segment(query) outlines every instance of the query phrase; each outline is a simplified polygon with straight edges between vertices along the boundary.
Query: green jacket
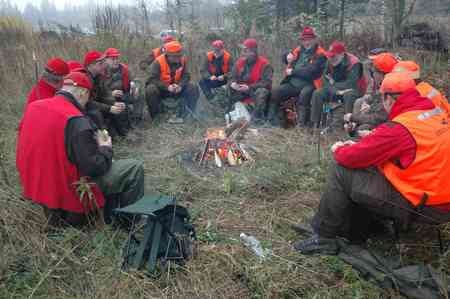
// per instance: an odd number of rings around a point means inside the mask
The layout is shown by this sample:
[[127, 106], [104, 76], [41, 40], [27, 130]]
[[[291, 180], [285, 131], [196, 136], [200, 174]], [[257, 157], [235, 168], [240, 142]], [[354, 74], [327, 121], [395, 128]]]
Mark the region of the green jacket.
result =
[[[345, 54], [344, 58], [340, 64], [333, 67], [328, 61], [326, 66], [325, 71], [322, 77], [323, 83], [323, 88], [333, 88], [337, 90], [353, 89], [358, 90], [358, 82], [363, 74], [363, 68], [362, 63], [359, 62], [355, 64], [349, 69], [350, 65], [350, 60], [349, 55]], [[335, 82], [331, 82], [330, 78], [334, 81]]]

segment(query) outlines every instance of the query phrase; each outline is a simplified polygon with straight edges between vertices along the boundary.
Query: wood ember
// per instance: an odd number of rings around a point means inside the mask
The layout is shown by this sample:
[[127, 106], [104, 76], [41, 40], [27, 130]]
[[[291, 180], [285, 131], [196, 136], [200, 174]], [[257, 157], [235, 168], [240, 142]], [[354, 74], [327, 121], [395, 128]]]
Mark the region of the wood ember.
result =
[[241, 144], [236, 141], [239, 136], [241, 139], [248, 126], [248, 122], [244, 121], [238, 121], [240, 122], [233, 123], [226, 128], [211, 128], [207, 129], [205, 141], [200, 152], [197, 153], [195, 159], [199, 164], [204, 166], [212, 164], [217, 167], [230, 166], [236, 166], [248, 161], [254, 161], [249, 152], [245, 149], [245, 145]]

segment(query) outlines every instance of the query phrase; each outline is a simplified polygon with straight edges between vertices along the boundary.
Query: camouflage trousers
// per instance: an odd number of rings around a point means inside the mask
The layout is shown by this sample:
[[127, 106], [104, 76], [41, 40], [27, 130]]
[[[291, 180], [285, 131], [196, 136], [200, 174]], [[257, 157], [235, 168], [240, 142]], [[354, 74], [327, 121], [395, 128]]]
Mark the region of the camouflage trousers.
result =
[[253, 104], [248, 105], [248, 108], [253, 118], [258, 119], [264, 119], [267, 112], [268, 102], [270, 98], [270, 90], [265, 88], [260, 88], [253, 90], [253, 89], [248, 93], [239, 92], [230, 88], [228, 91], [229, 95], [228, 97], [229, 99], [228, 111], [233, 110], [233, 105], [239, 101], [243, 101], [250, 98], [254, 100]]

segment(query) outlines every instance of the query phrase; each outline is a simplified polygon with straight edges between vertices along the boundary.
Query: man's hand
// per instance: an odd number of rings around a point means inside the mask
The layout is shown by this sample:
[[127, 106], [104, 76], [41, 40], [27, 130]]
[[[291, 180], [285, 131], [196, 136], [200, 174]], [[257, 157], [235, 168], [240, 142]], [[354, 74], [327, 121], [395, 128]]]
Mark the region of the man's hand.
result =
[[180, 85], [176, 84], [172, 84], [174, 85], [174, 91], [172, 91], [176, 94], [180, 93], [182, 89]]
[[357, 133], [359, 137], [365, 137], [371, 134], [373, 132], [370, 130], [358, 130]]
[[286, 74], [287, 76], [291, 76], [293, 72], [293, 69], [292, 68], [288, 68], [287, 70], [286, 68]]
[[239, 91], [244, 92], [246, 92], [250, 89], [248, 85], [244, 84], [240, 84], [239, 87]]
[[232, 82], [230, 85], [231, 88], [237, 91], [239, 91], [239, 84], [236, 82]]
[[170, 93], [174, 93], [175, 91], [175, 86], [177, 85], [174, 84], [172, 84], [168, 86], [168, 90]]
[[121, 90], [113, 90], [112, 92], [112, 96], [117, 98], [121, 98], [123, 95], [123, 91]]
[[331, 150], [333, 153], [339, 148], [346, 145], [350, 145], [355, 144], [355, 142], [350, 140], [344, 142], [340, 141], [336, 142], [331, 148]]
[[289, 53], [286, 57], [286, 59], [288, 63], [292, 63], [293, 62], [295, 58], [293, 54], [291, 53]]
[[365, 102], [363, 103], [362, 103], [360, 111], [362, 113], [367, 113], [370, 109], [370, 105]]
[[94, 138], [95, 138], [98, 145], [99, 146], [103, 146], [112, 147], [112, 141], [111, 137], [107, 131], [108, 130], [99, 130], [94, 134]]
[[219, 80], [217, 79], [219, 78], [214, 75], [213, 74], [210, 78], [211, 81], [214, 81]]
[[344, 129], [347, 133], [351, 133], [356, 127], [356, 123], [352, 122], [348, 122], [350, 123], [345, 123], [344, 125]]
[[225, 76], [223, 75], [219, 76], [217, 78], [218, 81], [224, 81], [225, 80]]
[[126, 106], [125, 105], [124, 103], [120, 102], [116, 102], [115, 104], [111, 106], [110, 111], [110, 113], [115, 114], [119, 114], [124, 111]]
[[344, 121], [346, 122], [350, 122], [351, 120], [352, 113], [348, 113], [344, 115]]

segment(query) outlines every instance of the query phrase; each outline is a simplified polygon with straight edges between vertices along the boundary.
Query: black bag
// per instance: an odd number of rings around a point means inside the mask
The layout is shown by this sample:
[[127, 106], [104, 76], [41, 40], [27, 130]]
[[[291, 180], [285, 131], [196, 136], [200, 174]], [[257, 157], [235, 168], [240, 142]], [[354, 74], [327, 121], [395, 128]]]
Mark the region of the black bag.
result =
[[[180, 265], [184, 265], [186, 261], [190, 259], [194, 256], [195, 248], [194, 248], [196, 237], [194, 228], [190, 221], [190, 216], [188, 210], [184, 207], [175, 204], [171, 204], [154, 212], [154, 216], [148, 216], [147, 223], [135, 232], [131, 231], [129, 239], [124, 249], [124, 259], [122, 268], [127, 269], [131, 267], [140, 268], [147, 268], [149, 272], [153, 272], [158, 264], [160, 269], [165, 268], [168, 262], [172, 261]], [[143, 250], [142, 256], [139, 255], [139, 250]], [[152, 257], [152, 248], [154, 251], [155, 258]], [[142, 242], [146, 242], [144, 248]]]

